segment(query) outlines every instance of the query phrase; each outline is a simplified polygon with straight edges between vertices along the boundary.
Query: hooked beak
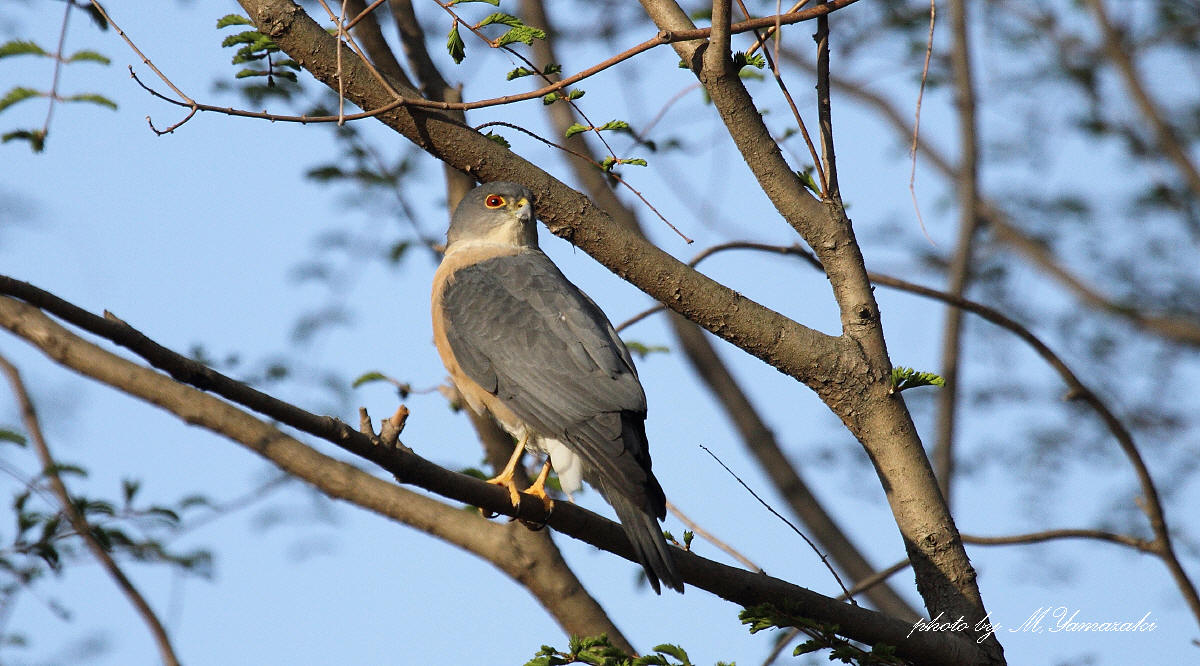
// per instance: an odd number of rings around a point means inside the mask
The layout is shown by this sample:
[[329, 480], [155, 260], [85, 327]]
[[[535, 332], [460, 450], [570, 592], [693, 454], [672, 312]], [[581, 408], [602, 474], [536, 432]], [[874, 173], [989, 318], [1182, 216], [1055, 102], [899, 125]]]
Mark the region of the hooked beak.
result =
[[517, 203], [516, 214], [521, 220], [528, 222], [533, 220], [533, 208], [531, 203], [526, 197], [522, 197], [515, 202]]

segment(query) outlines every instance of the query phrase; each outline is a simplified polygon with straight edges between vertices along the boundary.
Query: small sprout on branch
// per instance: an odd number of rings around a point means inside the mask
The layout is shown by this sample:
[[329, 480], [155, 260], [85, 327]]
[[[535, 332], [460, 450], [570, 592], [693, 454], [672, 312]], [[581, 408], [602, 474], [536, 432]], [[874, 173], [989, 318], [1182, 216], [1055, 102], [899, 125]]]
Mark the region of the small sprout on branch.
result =
[[760, 53], [749, 54], [745, 52], [735, 52], [733, 55], [733, 63], [736, 70], [740, 70], [747, 66], [752, 66], [758, 69], [763, 69], [767, 63], [764, 55]]
[[613, 645], [605, 634], [592, 637], [573, 636], [569, 639], [568, 652], [561, 652], [551, 646], [543, 645], [532, 660], [528, 661], [525, 666], [559, 666], [578, 663], [600, 666], [693, 666], [685, 650], [673, 644], [662, 644], [654, 647], [654, 654], [648, 654], [636, 657], [626, 654], [620, 649]]
[[362, 374], [352, 382], [352, 388], [358, 388], [364, 384], [388, 380], [387, 376], [380, 372], [376, 371], [372, 371]]
[[216, 27], [220, 29], [233, 25], [247, 25], [252, 26], [254, 25], [250, 19], [244, 16], [236, 14], [228, 14], [218, 20]]
[[598, 165], [601, 170], [607, 173], [611, 172], [616, 165], [624, 164], [638, 166], [648, 166], [648, 162], [644, 159], [640, 158], [630, 158], [624, 159], [608, 156]]
[[[266, 60], [266, 69], [243, 68], [237, 73], [235, 78], [267, 77], [266, 88], [274, 88], [276, 77], [295, 83], [297, 79], [295, 72], [301, 69], [296, 61], [286, 58], [275, 61], [274, 56], [282, 52], [272, 39], [255, 30], [247, 30], [225, 37], [222, 42], [222, 47], [241, 46], [231, 60], [232, 64], [236, 65], [256, 62]], [[253, 27], [253, 23], [247, 17], [231, 14], [218, 19], [217, 28], [221, 29], [231, 26], [249, 25]]]
[[510, 30], [490, 42], [494, 49], [513, 43], [519, 42], [530, 45], [534, 39], [545, 39], [546, 35], [543, 30], [526, 25], [519, 18], [506, 13], [496, 12], [486, 17], [474, 27], [481, 28], [488, 25], [497, 24], [509, 26]]
[[797, 170], [796, 174], [806, 188], [815, 194], [820, 195], [819, 187], [813, 177], [814, 170], [814, 166], [808, 166], [798, 171]]
[[[506, 80], [510, 81], [519, 78], [540, 73], [534, 70], [524, 67], [518, 67], [507, 73]], [[561, 65], [553, 63], [549, 63], [541, 70], [540, 75], [547, 76], [561, 72]]]
[[669, 353], [671, 348], [661, 345], [646, 345], [637, 341], [625, 341], [627, 348], [640, 359], [644, 359], [648, 355], [654, 353]]
[[580, 98], [586, 93], [582, 90], [571, 90], [565, 94], [565, 95], [559, 92], [552, 92], [546, 95], [542, 98], [543, 104], [548, 105], [560, 100], [563, 99], [570, 101]]
[[449, 32], [447, 42], [447, 48], [450, 55], [456, 64], [460, 64], [465, 57], [465, 45], [459, 32], [459, 23], [456, 21]]
[[507, 148], [511, 148], [511, 144], [502, 136], [489, 131], [489, 132], [484, 135], [489, 139]]
[[46, 132], [43, 130], [17, 130], [5, 133], [0, 138], [0, 143], [6, 143], [12, 140], [25, 140], [30, 142], [31, 148], [34, 152], [41, 152], [45, 146]]
[[945, 379], [939, 375], [929, 372], [918, 371], [907, 367], [899, 366], [892, 369], [891, 378], [891, 393], [896, 393], [908, 389], [923, 386], [933, 386], [944, 387]]
[[589, 126], [575, 123], [566, 130], [565, 137], [569, 138], [577, 134], [592, 130], [601, 131], [629, 131], [630, 127], [628, 122], [620, 120], [612, 120], [600, 126]]

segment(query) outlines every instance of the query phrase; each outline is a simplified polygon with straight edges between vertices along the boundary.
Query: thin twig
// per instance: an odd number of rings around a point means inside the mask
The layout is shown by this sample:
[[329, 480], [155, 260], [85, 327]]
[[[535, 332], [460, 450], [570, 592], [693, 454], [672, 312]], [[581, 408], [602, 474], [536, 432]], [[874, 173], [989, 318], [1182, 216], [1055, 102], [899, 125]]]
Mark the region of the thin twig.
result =
[[814, 37], [817, 43], [817, 87], [818, 125], [820, 133], [821, 157], [820, 167], [818, 171], [822, 172], [823, 196], [828, 201], [840, 202], [840, 190], [838, 184], [833, 132], [832, 127], [832, 109], [830, 91], [830, 42], [829, 18], [827, 14], [817, 17], [817, 31]]
[[473, 128], [478, 131], [490, 126], [502, 126], [519, 131], [537, 140], [575, 156], [592, 164], [632, 192], [636, 196], [662, 221], [688, 244], [692, 244], [695, 241], [684, 234], [668, 220], [657, 208], [652, 205], [640, 191], [630, 185], [621, 176], [610, 170], [605, 171], [603, 165], [586, 155], [544, 138], [529, 130], [517, 125], [502, 121], [491, 121]]
[[17, 368], [0, 354], [0, 368], [6, 375], [19, 406], [23, 423], [33, 444], [43, 468], [43, 473], [60, 505], [62, 512], [93, 555], [133, 605], [148, 627], [158, 647], [162, 661], [166, 666], [178, 666], [178, 661], [165, 629], [149, 605], [94, 534], [94, 529], [78, 509], [56, 469], [56, 463], [48, 448], [33, 404]]
[[[794, 100], [783, 79], [778, 65], [777, 50], [775, 55], [764, 48], [763, 54], [767, 60], [774, 79], [792, 113], [793, 117], [809, 151], [814, 166], [821, 162], [811, 137]], [[821, 183], [822, 194], [828, 195], [829, 191], [828, 181], [823, 170], [818, 169], [818, 173]], [[737, 0], [739, 7], [745, 16], [749, 19], [750, 15], [743, 0]], [[768, 38], [756, 31], [756, 35], [761, 42]], [[778, 36], [782, 33], [776, 32], [778, 45]]]
[[[1045, 343], [1028, 329], [994, 308], [962, 297], [875, 272], [868, 272], [869, 279], [874, 283], [933, 299], [973, 313], [992, 323], [1010, 331], [1027, 344], [1059, 374], [1068, 388], [1067, 398], [1084, 402], [1096, 412], [1115, 439], [1132, 466], [1144, 498], [1138, 505], [1147, 517], [1155, 537], [1153, 550], [1167, 567], [1194, 616], [1200, 621], [1200, 595], [1178, 558], [1171, 540], [1162, 503], [1155, 483], [1129, 430], [1101, 398], [1078, 378], [1068, 365]], [[788, 248], [775, 247], [770, 251], [804, 256], [808, 253], [799, 247]], [[752, 247], [756, 244], [730, 244], [729, 249], [736, 247]]]
[[936, 0], [930, 0], [930, 20], [924, 61], [917, 100], [915, 105], [912, 144], [910, 150], [911, 166], [909, 184], [910, 194], [916, 215], [922, 232], [931, 244], [936, 246], [929, 234], [925, 225], [915, 191], [915, 178], [920, 132], [920, 122], [923, 97], [928, 77], [933, 47], [934, 30], [936, 23]]
[[62, 68], [65, 58], [64, 51], [70, 14], [75, 5], [71, 2], [66, 2], [65, 6], [55, 58], [55, 63], [53, 71], [51, 88], [48, 95], [49, 99], [46, 117], [43, 127], [42, 133], [44, 137], [48, 135], [49, 129], [56, 104], [59, 98], [58, 89]]
[[844, 598], [857, 607], [857, 602], [850, 593], [833, 566], [828, 560], [827, 555], [821, 552], [814, 542], [789, 520], [773, 508], [754, 491], [706, 446], [700, 444], [701, 448], [707, 453], [767, 510], [781, 520], [800, 536], [817, 555], [832, 575], [844, 593]]

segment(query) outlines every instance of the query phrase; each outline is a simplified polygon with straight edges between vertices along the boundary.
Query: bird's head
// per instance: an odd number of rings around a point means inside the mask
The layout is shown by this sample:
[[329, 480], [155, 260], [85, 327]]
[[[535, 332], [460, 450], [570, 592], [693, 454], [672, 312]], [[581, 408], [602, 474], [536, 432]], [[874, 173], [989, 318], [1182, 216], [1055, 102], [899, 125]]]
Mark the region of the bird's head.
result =
[[521, 185], [507, 182], [492, 182], [477, 187], [464, 196], [454, 211], [447, 234], [447, 248], [459, 243], [476, 242], [522, 247], [537, 247], [537, 237], [531, 192]]

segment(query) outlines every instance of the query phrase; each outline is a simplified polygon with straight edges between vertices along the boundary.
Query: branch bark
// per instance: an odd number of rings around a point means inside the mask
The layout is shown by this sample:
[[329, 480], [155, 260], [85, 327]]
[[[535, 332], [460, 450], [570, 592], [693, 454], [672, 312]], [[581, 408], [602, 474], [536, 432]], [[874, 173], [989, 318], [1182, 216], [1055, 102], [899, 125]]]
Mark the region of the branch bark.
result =
[[[743, 442], [781, 495], [787, 500], [794, 514], [804, 522], [814, 539], [825, 549], [836, 564], [854, 581], [874, 575], [875, 570], [811, 491], [793, 464], [784, 454], [773, 434], [701, 329], [678, 314], [671, 314], [670, 324], [679, 346], [697, 374], [715, 396], [738, 431]], [[638, 216], [615, 195], [600, 171], [582, 160], [570, 160], [574, 175], [592, 199], [611, 214], [615, 223], [633, 229], [641, 229]], [[553, 49], [555, 31], [542, 0], [521, 0], [522, 14], [529, 21], [547, 31], [547, 39], [534, 41], [535, 63], [561, 62]], [[869, 589], [867, 595], [872, 604], [883, 612], [898, 618], [915, 620], [919, 615], [891, 586], [882, 585]], [[545, 108], [557, 133], [562, 134], [577, 120], [570, 106], [555, 103]], [[581, 153], [590, 154], [582, 133], [565, 140], [567, 146]]]
[[[1164, 339], [1193, 346], [1200, 346], [1200, 322], [1192, 318], [1151, 311], [1136, 304], [1117, 302], [1083, 280], [1072, 271], [1044, 244], [1024, 231], [1016, 220], [993, 201], [981, 196], [979, 209], [980, 221], [993, 232], [996, 239], [1007, 245], [1040, 270], [1052, 277], [1087, 306], [1126, 320]], [[889, 100], [862, 83], [834, 77], [831, 83], [838, 91], [874, 110], [907, 142], [913, 133], [912, 125]], [[921, 155], [944, 177], [952, 181], [959, 170], [940, 149], [919, 136], [917, 146]], [[788, 61], [815, 74], [815, 68], [798, 54], [785, 48], [782, 53]]]
[[[545, 516], [540, 502], [527, 501], [515, 512], [504, 489], [434, 465], [401, 445], [389, 448], [333, 418], [317, 416], [232, 380], [211, 369], [165, 349], [113, 317], [100, 318], [42, 291], [3, 277], [0, 293], [18, 292], [25, 302], [0, 296], [0, 325], [34, 345], [54, 361], [159, 407], [192, 424], [198, 425], [238, 442], [333, 497], [350, 501], [389, 518], [399, 520], [473, 552], [481, 552], [506, 573], [535, 566], [523, 553], [497, 554], [497, 546], [511, 541], [501, 533], [525, 528], [490, 524], [475, 516], [379, 479], [355, 467], [322, 454], [222, 400], [195, 389], [201, 387], [280, 422], [326, 440], [385, 469], [403, 483], [411, 483], [448, 498], [507, 515], [545, 523], [560, 532], [635, 562], [633, 551], [619, 525], [569, 503], [557, 503], [552, 516]], [[840, 602], [780, 580], [710, 561], [683, 550], [674, 555], [685, 582], [743, 606], [771, 603], [823, 622], [838, 624], [843, 635], [859, 641], [895, 645], [899, 655], [925, 663], [950, 664], [983, 663], [976, 646], [956, 635], [936, 632], [913, 632], [909, 623], [872, 611]], [[82, 339], [51, 320], [41, 309], [130, 349], [176, 379], [135, 364]]]
[[[841, 312], [843, 351], [840, 361], [856, 369], [842, 385], [813, 387], [822, 399], [860, 441], [875, 465], [916, 575], [918, 589], [931, 616], [941, 613], [968, 619], [967, 635], [980, 640], [988, 659], [1003, 662], [1002, 650], [994, 635], [986, 636], [973, 629], [977, 621], [987, 616], [973, 570], [904, 401], [890, 390], [890, 365], [876, 302], [861, 253], [845, 210], [835, 201], [818, 201], [809, 194], [771, 136], [746, 89], [734, 70], [728, 51], [715, 55], [715, 40], [709, 43], [678, 42], [673, 45], [683, 62], [689, 63], [711, 98], [741, 154], [779, 214], [811, 245], [824, 267]], [[643, 7], [662, 31], [682, 32], [693, 27], [689, 18], [673, 0], [642, 0]], [[722, 34], [714, 13], [713, 38]]]

